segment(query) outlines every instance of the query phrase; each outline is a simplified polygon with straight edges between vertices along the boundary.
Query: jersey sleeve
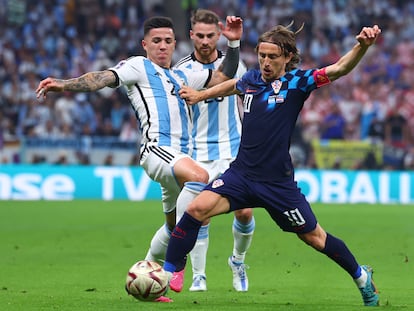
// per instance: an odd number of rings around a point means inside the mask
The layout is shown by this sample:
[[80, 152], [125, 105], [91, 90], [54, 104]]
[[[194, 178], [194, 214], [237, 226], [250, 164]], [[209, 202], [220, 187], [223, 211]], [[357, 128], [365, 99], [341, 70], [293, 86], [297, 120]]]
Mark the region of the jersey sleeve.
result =
[[134, 84], [138, 82], [140, 77], [144, 76], [143, 63], [143, 57], [134, 57], [121, 61], [115, 66], [108, 69], [114, 72], [117, 77], [117, 87], [124, 85], [130, 85]]
[[249, 70], [241, 76], [241, 77], [236, 83], [236, 89], [243, 94], [250, 93], [257, 93], [260, 88], [261, 90], [260, 84], [256, 83], [257, 76], [261, 73], [257, 70]]

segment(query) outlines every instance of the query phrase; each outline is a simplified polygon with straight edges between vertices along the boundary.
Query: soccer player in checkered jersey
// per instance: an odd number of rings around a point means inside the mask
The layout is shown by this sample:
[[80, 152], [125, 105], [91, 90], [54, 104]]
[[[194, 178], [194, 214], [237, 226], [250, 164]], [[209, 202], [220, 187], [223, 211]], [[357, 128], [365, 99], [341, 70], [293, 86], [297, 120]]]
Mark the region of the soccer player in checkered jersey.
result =
[[[152, 179], [160, 183], [162, 191], [163, 210], [166, 218], [165, 225], [155, 233], [146, 259], [163, 262], [169, 238], [176, 221], [176, 201], [180, 191], [189, 191], [182, 186], [187, 182], [194, 182], [199, 183], [199, 191], [208, 180], [208, 173], [191, 158], [191, 131], [190, 110], [183, 99], [178, 95], [178, 91], [183, 84], [199, 89], [212, 86], [218, 83], [233, 77], [237, 70], [239, 59], [239, 44], [243, 29], [241, 18], [233, 16], [226, 17], [226, 24], [220, 23], [220, 28], [223, 34], [229, 41], [227, 52], [228, 57], [223, 60], [222, 66], [216, 70], [207, 69], [202, 71], [180, 70], [171, 68], [172, 57], [176, 44], [172, 20], [166, 17], [155, 16], [146, 20], [144, 24], [144, 37], [141, 43], [146, 53], [146, 57], [142, 56], [131, 57], [106, 70], [86, 73], [79, 77], [65, 80], [49, 77], [41, 81], [36, 90], [38, 99], [50, 92], [60, 92], [64, 91], [83, 92], [95, 91], [108, 86], [113, 88], [124, 86], [141, 127], [142, 132], [141, 151], [141, 165]], [[196, 194], [192, 188], [191, 192], [186, 197], [190, 198]]]
[[295, 182], [293, 165], [289, 153], [290, 140], [298, 115], [311, 92], [349, 73], [361, 60], [370, 46], [374, 44], [382, 30], [376, 25], [372, 27], [364, 27], [356, 37], [357, 42], [354, 47], [333, 64], [320, 69], [301, 70], [297, 68], [300, 58], [296, 45], [296, 32], [291, 31], [288, 27], [276, 26], [259, 37], [256, 49], [259, 65], [259, 70], [250, 70], [239, 79], [233, 79], [199, 92], [184, 86], [179, 94], [191, 104], [210, 98], [235, 94], [244, 94], [244, 116], [242, 126], [242, 135], [238, 155], [223, 175], [213, 181], [190, 203], [181, 219], [176, 225], [168, 246], [164, 269], [170, 272], [182, 270], [183, 259], [195, 243], [199, 229], [204, 221], [216, 215], [247, 207], [263, 207], [282, 230], [294, 233], [307, 244], [330, 258], [349, 274], [354, 281], [361, 294], [365, 306], [378, 306], [379, 297], [372, 279], [372, 269], [368, 266], [359, 264], [354, 256], [343, 241], [324, 230], [318, 222], [308, 202]]
[[[238, 95], [210, 99], [192, 106], [192, 117], [193, 127], [192, 131], [193, 145], [192, 157], [202, 165], [209, 173], [209, 182], [221, 175], [229, 166], [237, 154], [241, 132], [241, 119], [238, 107]], [[175, 66], [180, 69], [190, 69], [194, 71], [219, 68], [225, 56], [223, 52], [217, 49], [217, 44], [220, 37], [219, 18], [215, 12], [203, 9], [194, 10], [191, 20], [190, 38], [193, 42], [194, 52], [178, 61]], [[248, 291], [248, 279], [244, 262], [246, 253], [251, 243], [255, 226], [251, 207], [236, 211], [232, 227], [234, 240], [232, 256], [227, 260], [233, 274], [233, 286], [236, 291]], [[200, 229], [196, 243], [190, 254], [193, 276], [193, 282], [189, 291], [206, 291], [206, 259], [209, 241], [209, 220], [207, 220]], [[240, 61], [236, 76], [241, 77], [246, 71], [245, 65]], [[184, 210], [177, 210], [177, 219], [181, 218]]]

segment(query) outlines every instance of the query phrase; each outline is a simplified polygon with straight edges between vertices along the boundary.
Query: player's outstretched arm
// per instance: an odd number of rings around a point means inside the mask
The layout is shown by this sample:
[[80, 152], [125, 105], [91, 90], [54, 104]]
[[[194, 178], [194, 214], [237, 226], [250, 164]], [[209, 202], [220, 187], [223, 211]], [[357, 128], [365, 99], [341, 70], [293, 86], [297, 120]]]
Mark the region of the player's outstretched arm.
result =
[[326, 73], [331, 81], [333, 81], [344, 75], [348, 74], [359, 62], [365, 54], [369, 47], [375, 43], [377, 39], [381, 32], [381, 30], [377, 24], [372, 27], [363, 27], [360, 33], [356, 37], [358, 42], [352, 49], [339, 59], [336, 63], [326, 67]]
[[239, 93], [235, 87], [237, 79], [232, 79], [223, 82], [214, 86], [210, 88], [199, 91], [193, 89], [185, 85], [183, 85], [179, 91], [179, 95], [187, 102], [185, 103], [192, 105], [209, 98], [214, 98], [222, 96], [227, 96]]
[[210, 87], [234, 77], [237, 71], [238, 66], [239, 62], [239, 56], [240, 40], [242, 36], [243, 30], [242, 20], [240, 17], [232, 16], [227, 16], [225, 27], [220, 21], [219, 26], [223, 34], [228, 40], [228, 47], [226, 55], [218, 69], [214, 71], [210, 80], [207, 86]]
[[116, 76], [112, 71], [108, 70], [100, 71], [86, 73], [79, 77], [65, 80], [48, 77], [40, 82], [36, 90], [37, 98], [46, 97], [47, 92], [60, 92], [64, 91], [79, 92], [88, 92], [95, 91], [107, 86], [114, 87], [116, 82]]

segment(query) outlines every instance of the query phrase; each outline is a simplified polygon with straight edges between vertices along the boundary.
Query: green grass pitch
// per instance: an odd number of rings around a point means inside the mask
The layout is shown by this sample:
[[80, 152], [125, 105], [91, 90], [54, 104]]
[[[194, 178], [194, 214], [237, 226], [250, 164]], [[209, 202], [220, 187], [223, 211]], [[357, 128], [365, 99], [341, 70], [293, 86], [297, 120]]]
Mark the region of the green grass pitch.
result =
[[[124, 284], [127, 270], [136, 261], [144, 258], [152, 235], [164, 221], [159, 201], [132, 202], [124, 201], [85, 201], [66, 202], [33, 201], [0, 201], [0, 311], [35, 310], [77, 310], [239, 310], [299, 310], [303, 311], [328, 310], [365, 310], [358, 291], [349, 276], [326, 257], [303, 244], [295, 235], [283, 232], [274, 225], [263, 209], [255, 209], [256, 229], [252, 245], [247, 255], [246, 262], [250, 267], [248, 271], [250, 287], [248, 293], [238, 293], [232, 290], [231, 272], [226, 264], [232, 249], [232, 214], [215, 217], [212, 221], [210, 229], [210, 245], [207, 262], [208, 291], [204, 293], [190, 293], [191, 266], [187, 267], [184, 291], [180, 294], [169, 292], [169, 296], [175, 300], [173, 304], [139, 302], [125, 293]], [[338, 205], [314, 204], [313, 208], [322, 226], [329, 232], [343, 239], [354, 253], [360, 263], [372, 265], [375, 271], [374, 278], [380, 291], [381, 310], [414, 310], [414, 205]]]

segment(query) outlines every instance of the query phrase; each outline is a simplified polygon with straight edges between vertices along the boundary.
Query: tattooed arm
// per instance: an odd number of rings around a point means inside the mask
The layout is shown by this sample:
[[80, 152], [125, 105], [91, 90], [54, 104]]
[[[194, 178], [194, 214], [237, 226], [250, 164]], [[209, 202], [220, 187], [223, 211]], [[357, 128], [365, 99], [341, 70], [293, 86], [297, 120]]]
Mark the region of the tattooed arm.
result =
[[98, 90], [103, 88], [107, 86], [110, 87], [115, 87], [116, 80], [116, 76], [112, 71], [108, 70], [100, 71], [86, 73], [79, 77], [65, 80], [52, 78], [50, 77], [45, 79], [40, 82], [36, 90], [37, 98], [40, 98], [41, 96], [45, 97], [48, 91], [55, 92], [69, 91], [74, 92], [89, 92]]

